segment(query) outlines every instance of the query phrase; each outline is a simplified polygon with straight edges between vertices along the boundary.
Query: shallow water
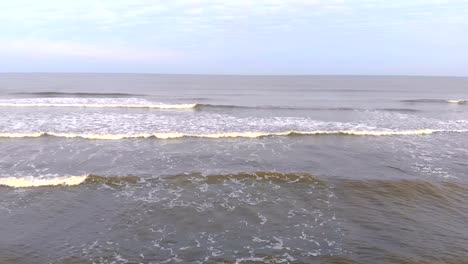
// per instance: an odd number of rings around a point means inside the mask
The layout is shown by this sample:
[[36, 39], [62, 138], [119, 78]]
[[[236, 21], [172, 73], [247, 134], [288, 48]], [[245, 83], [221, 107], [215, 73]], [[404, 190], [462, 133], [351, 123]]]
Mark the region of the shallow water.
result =
[[468, 258], [468, 105], [468, 79], [435, 77], [283, 76], [212, 76], [77, 74], [1, 74], [0, 79], [0, 262], [31, 263], [265, 263], [465, 263]]

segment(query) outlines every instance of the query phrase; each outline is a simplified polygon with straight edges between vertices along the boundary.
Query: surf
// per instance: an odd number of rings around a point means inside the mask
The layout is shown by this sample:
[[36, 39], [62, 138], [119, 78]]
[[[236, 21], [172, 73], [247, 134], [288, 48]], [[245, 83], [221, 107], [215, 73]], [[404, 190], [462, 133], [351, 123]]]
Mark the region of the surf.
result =
[[75, 186], [84, 184], [105, 185], [113, 187], [120, 187], [131, 183], [131, 185], [155, 181], [163, 181], [177, 185], [186, 185], [190, 183], [198, 184], [201, 182], [208, 184], [220, 184], [226, 181], [251, 181], [268, 182], [282, 184], [316, 184], [325, 185], [316, 177], [307, 173], [294, 173], [264, 172], [251, 172], [220, 174], [216, 174], [204, 175], [200, 173], [195, 173], [171, 175], [163, 177], [145, 178], [137, 176], [104, 176], [92, 174], [87, 174], [79, 176], [46, 176], [5, 177], [0, 177], [0, 186], [15, 188], [50, 187], [55, 187]]
[[84, 175], [80, 176], [65, 176], [61, 177], [41, 178], [31, 176], [23, 177], [0, 177], [0, 186], [5, 186], [15, 188], [41, 187], [48, 186], [72, 186], [81, 184], [87, 179], [88, 175]]
[[401, 102], [410, 103], [428, 103], [449, 104], [466, 104], [468, 101], [468, 100], [458, 99], [459, 100], [455, 99], [409, 99], [405, 100], [401, 100]]
[[27, 96], [42, 97], [97, 97], [113, 97], [118, 98], [125, 97], [146, 96], [142, 94], [124, 93], [105, 93], [83, 92], [55, 92], [51, 91], [49, 92], [22, 92], [10, 93], [13, 95]]
[[14, 103], [0, 102], [0, 107], [66, 107], [89, 108], [141, 108], [172, 109], [188, 109], [195, 108], [198, 104], [118, 104], [112, 103], [108, 104], [88, 103]]
[[455, 104], [464, 104], [468, 102], [468, 100], [447, 100], [448, 103]]
[[466, 133], [468, 130], [446, 130], [424, 129], [418, 129], [416, 130], [327, 130], [305, 131], [298, 131], [292, 130], [280, 132], [259, 132], [251, 131], [235, 132], [213, 133], [200, 134], [194, 133], [171, 132], [151, 133], [119, 134], [105, 134], [83, 133], [42, 132], [20, 133], [15, 132], [7, 133], [0, 133], [0, 138], [35, 138], [44, 137], [71, 138], [77, 138], [93, 140], [110, 140], [133, 139], [147, 139], [151, 138], [158, 139], [198, 138], [212, 139], [233, 138], [259, 138], [268, 137], [291, 136], [333, 136], [331, 135], [340, 136], [405, 136], [428, 135], [436, 133]]
[[36, 177], [32, 176], [18, 177], [0, 177], [0, 186], [4, 186], [14, 188], [48, 187], [59, 186], [75, 186], [87, 183], [90, 184], [102, 184], [114, 187], [120, 186], [126, 184], [135, 184], [142, 180], [140, 177], [132, 176], [111, 177], [102, 176], [91, 174], [86, 174], [79, 176], [42, 176]]

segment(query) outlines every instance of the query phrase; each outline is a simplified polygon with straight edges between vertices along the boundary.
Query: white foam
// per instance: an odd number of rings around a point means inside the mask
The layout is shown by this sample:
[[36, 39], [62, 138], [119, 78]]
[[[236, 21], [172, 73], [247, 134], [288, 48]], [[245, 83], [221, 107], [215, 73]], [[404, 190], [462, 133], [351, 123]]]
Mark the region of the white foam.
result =
[[41, 132], [37, 132], [35, 133], [0, 133], [0, 138], [34, 138], [43, 136], [47, 133]]
[[16, 188], [38, 187], [45, 186], [55, 186], [64, 185], [69, 186], [78, 185], [82, 183], [87, 179], [88, 175], [84, 175], [82, 176], [65, 176], [61, 177], [41, 178], [34, 177], [30, 176], [24, 177], [0, 177], [0, 185]]
[[[381, 136], [404, 135], [423, 135], [432, 134], [438, 132], [444, 132], [443, 130], [423, 129], [417, 130], [363, 130], [343, 130], [325, 131], [303, 132], [299, 132], [299, 134], [306, 134], [304, 135], [313, 134], [342, 134], [346, 135], [365, 136]], [[445, 131], [448, 132], [453, 132], [451, 131]]]
[[447, 100], [448, 103], [457, 104], [464, 104], [468, 102], [468, 100]]
[[109, 104], [87, 103], [12, 103], [0, 102], [0, 107], [69, 107], [92, 108], [146, 108], [169, 109], [189, 109], [193, 108], [197, 106], [197, 104]]
[[281, 132], [236, 132], [214, 133], [198, 134], [174, 132], [175, 133], [146, 133], [124, 134], [98, 134], [76, 133], [43, 132], [29, 133], [0, 133], [0, 138], [35, 138], [43, 136], [49, 136], [65, 138], [78, 138], [104, 140], [113, 140], [137, 138], [173, 139], [186, 137], [205, 138], [215, 139], [218, 138], [255, 138], [271, 136], [311, 135], [338, 135], [361, 136], [396, 136], [401, 135], [405, 136], [414, 135], [426, 135], [435, 133], [450, 132], [454, 132], [461, 133], [468, 132], [468, 130], [445, 130], [423, 129], [417, 130], [327, 130], [305, 131], [295, 131], [293, 130]]

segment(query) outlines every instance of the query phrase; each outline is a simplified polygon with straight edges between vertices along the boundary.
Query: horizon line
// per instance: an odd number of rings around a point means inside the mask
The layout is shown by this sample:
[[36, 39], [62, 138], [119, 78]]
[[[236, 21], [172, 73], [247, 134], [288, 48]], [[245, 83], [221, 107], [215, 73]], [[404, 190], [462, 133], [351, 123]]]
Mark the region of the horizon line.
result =
[[72, 72], [41, 72], [37, 72], [0, 72], [1, 75], [8, 74], [78, 74], [76, 75], [85, 74], [91, 74], [114, 75], [120, 74], [127, 75], [155, 75], [192, 76], [223, 76], [230, 77], [228, 76], [236, 77], [234, 76], [256, 77], [273, 77], [277, 76], [290, 77], [345, 77], [434, 77], [457, 78], [468, 78], [468, 75], [440, 75], [406, 74], [245, 74], [223, 73], [165, 73], [143, 72]]

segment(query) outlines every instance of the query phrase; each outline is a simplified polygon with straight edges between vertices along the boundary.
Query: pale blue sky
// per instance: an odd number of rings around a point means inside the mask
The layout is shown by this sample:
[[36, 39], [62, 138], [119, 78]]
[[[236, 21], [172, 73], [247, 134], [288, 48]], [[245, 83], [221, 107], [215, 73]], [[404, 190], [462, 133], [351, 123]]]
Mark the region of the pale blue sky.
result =
[[272, 0], [268, 1], [228, 0], [174, 0], [170, 1], [118, 0], [0, 0], [0, 72], [119, 72], [233, 74], [394, 74], [417, 75], [468, 75], [468, 0], [304, 0]]

